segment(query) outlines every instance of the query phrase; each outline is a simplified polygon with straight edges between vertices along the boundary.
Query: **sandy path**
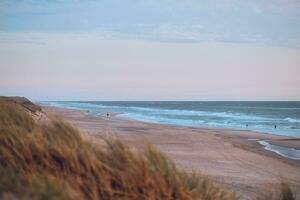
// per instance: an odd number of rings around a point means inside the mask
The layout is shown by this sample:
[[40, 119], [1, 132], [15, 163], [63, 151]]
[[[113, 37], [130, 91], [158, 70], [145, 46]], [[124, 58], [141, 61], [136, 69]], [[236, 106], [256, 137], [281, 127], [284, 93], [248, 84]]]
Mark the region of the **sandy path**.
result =
[[300, 191], [300, 161], [286, 159], [271, 152], [264, 150], [256, 141], [248, 141], [249, 138], [257, 138], [266, 140], [272, 143], [289, 147], [300, 148], [300, 141], [286, 137], [263, 134], [246, 131], [241, 131], [226, 129], [195, 128], [165, 125], [152, 124], [118, 119], [112, 116], [111, 118], [87, 116], [85, 112], [81, 111], [44, 107], [46, 112], [62, 116], [81, 129], [90, 141], [96, 143], [101, 142], [100, 138], [105, 137], [112, 136], [120, 138], [134, 147], [142, 147], [145, 143], [150, 142], [174, 160], [179, 167], [204, 173], [210, 176], [220, 185], [235, 191], [242, 199], [249, 199], [257, 196], [257, 191], [268, 188], [271, 189], [283, 179], [292, 184], [295, 190]]

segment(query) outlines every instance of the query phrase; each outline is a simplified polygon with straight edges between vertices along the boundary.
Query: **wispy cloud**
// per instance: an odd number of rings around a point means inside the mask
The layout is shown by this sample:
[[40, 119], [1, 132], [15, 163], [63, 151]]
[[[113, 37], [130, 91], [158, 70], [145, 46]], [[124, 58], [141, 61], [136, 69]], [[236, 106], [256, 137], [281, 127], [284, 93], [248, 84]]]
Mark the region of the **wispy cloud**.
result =
[[[249, 1], [235, 0], [202, 0], [204, 1], [190, 0], [185, 1], [177, 0], [133, 0], [119, 1], [115, 0], [89, 1], [72, 0], [42, 1], [7, 1], [5, 0], [0, 2], [0, 30], [6, 34], [11, 32], [20, 33], [33, 32], [54, 33], [62, 33], [91, 34], [97, 35], [101, 39], [138, 39], [150, 41], [167, 42], [212, 42], [210, 41], [223, 42], [253, 43], [277, 46], [299, 47], [300, 41], [300, 2], [296, 0], [253, 0]], [[7, 40], [9, 36], [2, 38], [3, 34], [0, 34], [1, 40]]]

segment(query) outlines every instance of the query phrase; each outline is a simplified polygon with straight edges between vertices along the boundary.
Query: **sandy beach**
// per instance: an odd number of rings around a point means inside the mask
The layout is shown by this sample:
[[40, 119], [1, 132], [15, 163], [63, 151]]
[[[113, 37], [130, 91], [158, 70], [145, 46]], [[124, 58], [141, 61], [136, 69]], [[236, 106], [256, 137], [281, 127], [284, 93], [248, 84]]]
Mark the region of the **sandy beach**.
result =
[[48, 114], [59, 116], [65, 119], [81, 130], [84, 134], [83, 136], [92, 143], [103, 143], [103, 138], [112, 137], [116, 137], [127, 143], [134, 148], [141, 148], [148, 143], [154, 144], [157, 148], [167, 155], [181, 168], [205, 174], [212, 178], [221, 186], [232, 190], [243, 199], [249, 199], [255, 197], [258, 191], [268, 189], [275, 189], [275, 186], [283, 180], [291, 184], [295, 190], [300, 191], [300, 160], [294, 160], [285, 158], [275, 153], [266, 150], [254, 140], [248, 139], [257, 139], [266, 141], [272, 144], [293, 148], [300, 149], [300, 140], [295, 138], [258, 133], [250, 131], [209, 128], [198, 128], [168, 125], [145, 123], [138, 121], [117, 118], [116, 113], [112, 113], [108, 119], [106, 116], [95, 117], [90, 115], [84, 111], [43, 106], [43, 110]]

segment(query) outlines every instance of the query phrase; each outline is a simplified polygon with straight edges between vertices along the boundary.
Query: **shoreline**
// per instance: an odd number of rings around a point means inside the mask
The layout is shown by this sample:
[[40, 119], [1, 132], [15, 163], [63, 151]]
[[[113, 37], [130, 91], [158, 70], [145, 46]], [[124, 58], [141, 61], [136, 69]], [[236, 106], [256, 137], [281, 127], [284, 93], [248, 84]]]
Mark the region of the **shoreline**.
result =
[[[123, 117], [117, 116], [123, 114], [121, 113], [111, 113], [109, 112], [111, 117], [114, 117], [120, 120], [129, 121], [133, 121], [150, 124], [158, 125], [162, 125], [180, 127], [205, 129], [218, 130], [225, 130], [235, 132], [235, 131], [244, 132], [248, 132], [254, 134], [265, 135], [276, 136], [280, 137], [280, 141], [272, 140], [269, 144], [291, 149], [295, 150], [300, 151], [300, 138], [295, 136], [280, 135], [271, 133], [252, 130], [247, 129], [231, 128], [222, 127], [202, 126], [191, 126], [185, 125], [173, 124], [154, 122], [147, 122], [140, 120]], [[269, 140], [265, 141], [257, 138], [248, 138], [247, 140], [251, 141], [255, 141], [259, 143], [262, 142], [269, 142]], [[280, 155], [285, 158], [291, 159], [293, 158], [286, 157], [283, 155], [279, 153], [276, 154]], [[105, 117], [104, 115], [100, 115], [98, 116], [94, 116], [97, 117]], [[290, 141], [287, 143], [283, 141], [285, 141]], [[266, 151], [273, 151], [271, 150], [267, 150], [266, 148]], [[297, 159], [295, 160], [300, 160], [300, 157]], [[262, 148], [263, 147], [265, 146], [261, 144]], [[89, 115], [87, 110], [87, 115]], [[297, 141], [295, 142], [293, 144], [293, 141]]]
[[283, 179], [288, 181], [293, 187], [300, 188], [300, 161], [286, 158], [266, 150], [256, 141], [247, 139], [258, 139], [266, 141], [270, 143], [291, 148], [300, 148], [300, 141], [287, 136], [281, 136], [259, 133], [246, 130], [239, 130], [212, 128], [201, 128], [149, 123], [133, 120], [121, 119], [115, 115], [105, 119], [107, 117], [89, 115], [86, 111], [80, 110], [60, 108], [42, 105], [44, 112], [59, 116], [70, 122], [82, 131], [85, 138], [95, 144], [103, 144], [103, 138], [108, 137], [119, 137], [133, 148], [143, 148], [147, 143], [151, 143], [173, 160], [181, 168], [191, 171], [196, 171], [206, 174], [214, 179], [220, 186], [233, 190], [244, 199], [248, 199], [256, 195], [259, 188], [271, 188], [277, 184]]
[[[187, 127], [208, 128], [218, 129], [216, 128], [244, 131], [252, 131], [257, 133], [268, 134], [291, 137], [292, 138], [300, 139], [299, 131], [297, 131], [298, 123], [297, 116], [292, 115], [285, 113], [279, 113], [279, 115], [287, 115], [290, 117], [278, 117], [270, 116], [269, 110], [265, 108], [264, 112], [259, 112], [256, 114], [246, 112], [242, 110], [226, 110], [222, 109], [209, 111], [204, 105], [203, 111], [197, 109], [193, 110], [188, 107], [181, 107], [184, 105], [178, 104], [180, 110], [173, 106], [164, 108], [164, 104], [160, 105], [161, 102], [157, 102], [158, 107], [152, 106], [152, 104], [142, 102], [135, 105], [130, 102], [123, 104], [119, 102], [114, 103], [114, 101], [101, 103], [96, 101], [86, 102], [76, 101], [67, 102], [61, 101], [53, 102], [40, 102], [41, 104], [63, 108], [83, 110], [88, 110], [92, 115], [97, 116], [106, 112], [118, 112], [120, 119], [131, 120], [136, 120], [148, 123], [174, 125]], [[147, 110], [150, 113], [142, 113]], [[285, 107], [277, 109], [287, 109]]]
[[[270, 153], [275, 154], [278, 156], [282, 157], [283, 159], [298, 160], [300, 161], [300, 156], [295, 157], [286, 155], [286, 154], [275, 148], [277, 147], [282, 148], [286, 148], [282, 150], [300, 151], [300, 138], [291, 136], [278, 135], [270, 133], [262, 132], [251, 130], [244, 129], [216, 127], [204, 126], [192, 126], [173, 124], [169, 124], [150, 122], [145, 122], [140, 120], [123, 117], [119, 117], [117, 116], [123, 113], [112, 113], [112, 115], [109, 111], [111, 117], [115, 117], [117, 119], [127, 121], [134, 121], [142, 123], [157, 125], [173, 126], [178, 127], [193, 128], [202, 129], [206, 129], [225, 131], [223, 130], [234, 132], [236, 131], [241, 132], [247, 132], [250, 134], [267, 135], [266, 137], [268, 138], [268, 135], [274, 136], [278, 136], [281, 138], [278, 140], [271, 139], [258, 139], [262, 137], [250, 138], [244, 138], [249, 141], [254, 141], [258, 143], [264, 150]], [[104, 115], [100, 115], [98, 116], [94, 116], [97, 117], [105, 117]], [[269, 146], [271, 146], [276, 146], [273, 148]], [[89, 115], [88, 112], [85, 114]], [[287, 141], [289, 142], [284, 142]]]
[[[262, 141], [267, 142], [273, 145], [276, 145], [281, 147], [293, 149], [298, 150], [300, 151], [300, 137], [295, 136], [283, 135], [248, 129], [237, 128], [217, 127], [207, 125], [199, 126], [194, 126], [175, 124], [169, 123], [149, 122], [141, 120], [129, 118], [128, 117], [118, 116], [123, 114], [125, 113], [111, 112], [106, 112], [110, 115], [108, 116], [115, 118], [119, 120], [129, 121], [133, 121], [143, 123], [157, 125], [173, 126], [178, 127], [183, 127], [190, 128], [217, 130], [235, 132], [246, 132], [250, 134], [251, 132], [254, 136], [255, 135], [259, 137], [247, 138], [247, 139], [251, 141]], [[101, 115], [93, 115], [89, 114], [89, 110], [84, 109], [72, 108], [66, 108], [53, 106], [45, 104], [39, 104], [40, 106], [53, 108], [80, 111], [84, 112], [86, 115], [95, 117], [106, 118], [106, 113], [102, 113]], [[280, 156], [284, 157], [283, 155]]]

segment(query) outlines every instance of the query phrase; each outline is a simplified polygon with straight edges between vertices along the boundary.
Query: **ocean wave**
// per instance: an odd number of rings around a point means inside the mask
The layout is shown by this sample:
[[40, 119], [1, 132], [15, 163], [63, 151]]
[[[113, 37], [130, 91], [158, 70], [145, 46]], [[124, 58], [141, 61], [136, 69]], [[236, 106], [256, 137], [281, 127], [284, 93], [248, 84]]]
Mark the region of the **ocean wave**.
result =
[[300, 123], [300, 119], [290, 118], [289, 117], [284, 119], [285, 120], [292, 123]]
[[292, 108], [277, 108], [280, 110], [300, 110], [300, 108], [290, 107]]
[[122, 117], [139, 120], [146, 122], [157, 123], [178, 124], [176, 125], [194, 125], [204, 123], [204, 121], [202, 120], [181, 119], [172, 119], [164, 117], [156, 116], [152, 116], [135, 113], [123, 113], [119, 115]]
[[190, 110], [167, 109], [148, 108], [142, 107], [128, 107], [128, 108], [139, 111], [152, 113], [153, 114], [157, 114], [176, 115], [190, 116], [209, 117], [213, 117], [228, 118], [246, 120], [274, 120], [273, 118], [261, 117], [262, 116], [247, 115], [240, 113], [219, 112], [196, 111]]
[[273, 145], [265, 141], [259, 140], [261, 141], [256, 141], [263, 146], [264, 146], [264, 149], [271, 151], [284, 157], [290, 158], [291, 159], [300, 160], [300, 150], [299, 150], [292, 148], [288, 148], [276, 145]]

